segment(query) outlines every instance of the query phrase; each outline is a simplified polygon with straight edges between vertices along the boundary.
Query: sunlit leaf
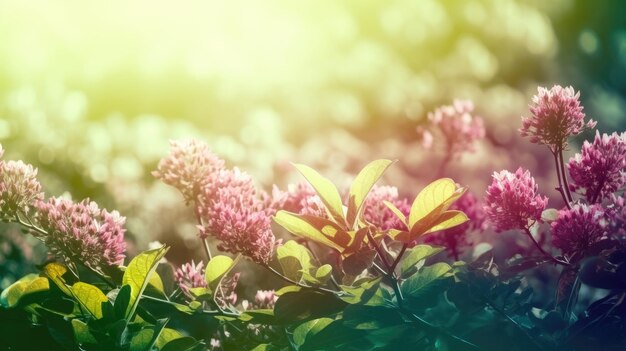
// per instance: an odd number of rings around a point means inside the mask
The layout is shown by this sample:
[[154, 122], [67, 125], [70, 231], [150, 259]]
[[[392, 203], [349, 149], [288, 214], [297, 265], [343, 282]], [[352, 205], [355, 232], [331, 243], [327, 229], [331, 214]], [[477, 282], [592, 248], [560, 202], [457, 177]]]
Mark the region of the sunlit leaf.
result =
[[426, 231], [424, 233], [434, 232], [451, 228], [467, 222], [469, 219], [465, 213], [461, 211], [450, 210], [441, 214], [435, 223]]
[[195, 351], [204, 349], [204, 345], [196, 340], [192, 337], [181, 337], [183, 338], [178, 338], [170, 341], [163, 346], [159, 351]]
[[[275, 222], [284, 228], [289, 232], [293, 234], [316, 242], [342, 252], [352, 239], [347, 233], [331, 221], [312, 216], [305, 216], [292, 213], [285, 211], [279, 211], [273, 218]], [[345, 247], [335, 242], [339, 241], [346, 244]]]
[[401, 290], [405, 298], [414, 299], [419, 300], [422, 296], [427, 294], [437, 287], [437, 282], [449, 274], [452, 268], [448, 263], [440, 262], [430, 266], [424, 267], [417, 273], [408, 278], [401, 286]]
[[76, 319], [72, 319], [71, 323], [77, 343], [82, 344], [93, 344], [97, 343], [97, 341], [90, 331], [86, 323], [80, 320]]
[[42, 270], [42, 273], [46, 276], [62, 291], [69, 296], [72, 296], [71, 290], [67, 285], [67, 283], [63, 277], [68, 271], [68, 268], [64, 265], [56, 262], [52, 262], [45, 265]]
[[163, 247], [143, 252], [135, 257], [129, 264], [124, 273], [122, 281], [122, 285], [129, 285], [131, 289], [130, 301], [126, 316], [127, 318], [133, 316], [140, 297], [150, 280], [150, 277], [156, 268], [158, 263], [168, 250], [164, 245]]
[[167, 319], [158, 320], [158, 324], [141, 330], [131, 338], [130, 347], [130, 351], [147, 351], [151, 350], [157, 341], [160, 335], [168, 321]]
[[214, 292], [218, 286], [221, 280], [235, 265], [237, 261], [227, 256], [222, 255], [218, 255], [213, 257], [208, 263], [205, 269], [205, 278], [207, 285], [211, 292]]
[[156, 341], [155, 345], [158, 350], [162, 349], [164, 345], [173, 340], [178, 339], [184, 337], [184, 335], [178, 331], [174, 329], [168, 328], [164, 328], [159, 336]]
[[71, 288], [72, 293], [76, 299], [84, 309], [92, 315], [95, 319], [99, 319], [103, 317], [102, 308], [102, 303], [104, 302], [108, 303], [108, 300], [106, 296], [100, 289], [95, 286], [82, 282], [76, 282]]
[[310, 167], [302, 164], [294, 164], [294, 167], [302, 174], [315, 190], [327, 209], [331, 217], [338, 223], [343, 224], [344, 222], [343, 206], [339, 192], [333, 183], [329, 180]]
[[411, 207], [408, 224], [412, 228], [416, 222], [434, 214], [438, 215], [441, 212], [445, 211], [450, 204], [463, 194], [463, 191], [457, 191], [456, 184], [452, 179], [446, 178], [442, 178], [431, 183], [424, 188], [416, 197]]
[[285, 276], [297, 282], [301, 280], [304, 272], [309, 273], [312, 267], [311, 260], [311, 253], [307, 248], [293, 240], [291, 240], [276, 249], [277, 257]]
[[315, 273], [315, 278], [319, 280], [321, 284], [324, 284], [331, 277], [332, 271], [332, 266], [329, 264], [324, 264], [317, 269]]
[[384, 200], [383, 202], [401, 221], [403, 223], [406, 225], [406, 216], [392, 203], [388, 201]]
[[387, 169], [394, 161], [384, 159], [380, 159], [370, 163], [363, 168], [354, 180], [350, 189], [347, 210], [346, 219], [349, 227], [352, 228], [356, 222], [360, 213], [361, 208], [368, 194], [375, 183], [377, 182]]
[[424, 260], [429, 257], [434, 256], [445, 249], [442, 247], [434, 247], [427, 245], [418, 245], [406, 251], [400, 263], [400, 268], [401, 276], [405, 277], [415, 270], [416, 270], [416, 266], [420, 261]]
[[7, 308], [13, 307], [17, 305], [24, 296], [31, 294], [49, 290], [49, 282], [47, 278], [39, 276], [35, 274], [30, 274], [25, 276], [4, 290], [0, 296], [0, 304]]
[[307, 338], [314, 335], [324, 328], [334, 320], [330, 318], [321, 318], [308, 321], [299, 325], [299, 326], [294, 329], [293, 336], [293, 340], [296, 345], [300, 346], [304, 344]]

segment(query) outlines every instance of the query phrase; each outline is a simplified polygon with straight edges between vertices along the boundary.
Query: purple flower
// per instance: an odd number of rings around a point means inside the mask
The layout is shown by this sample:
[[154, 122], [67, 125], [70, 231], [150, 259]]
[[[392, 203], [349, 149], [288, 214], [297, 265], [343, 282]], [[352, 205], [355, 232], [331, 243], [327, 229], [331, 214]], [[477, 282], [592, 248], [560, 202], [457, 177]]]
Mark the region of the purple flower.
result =
[[547, 207], [548, 198], [537, 194], [538, 186], [528, 170], [523, 170], [521, 167], [514, 173], [504, 170], [500, 172], [494, 172], [492, 184], [488, 187], [485, 202], [484, 210], [489, 220], [493, 225], [496, 231], [500, 232], [512, 229], [520, 229], [527, 228], [541, 218], [542, 211]]
[[251, 178], [247, 173], [242, 172], [235, 168], [234, 170], [222, 170], [213, 174], [212, 185], [206, 186], [198, 199], [197, 210], [203, 223], [199, 228], [200, 236], [204, 238], [212, 235], [222, 242], [217, 247], [223, 251], [234, 253], [240, 253], [258, 263], [267, 264], [271, 258], [275, 244], [275, 238], [271, 230], [271, 221], [264, 203]]
[[192, 259], [191, 263], [186, 263], [179, 267], [175, 272], [174, 276], [179, 288], [188, 296], [191, 298], [190, 289], [195, 288], [200, 288], [208, 286], [205, 279], [205, 267], [202, 261], [197, 264], [196, 265]]
[[567, 138], [580, 134], [585, 128], [592, 128], [596, 126], [596, 121], [590, 120], [585, 124], [584, 120], [585, 116], [579, 100], [579, 92], [575, 92], [571, 86], [566, 88], [556, 85], [549, 90], [542, 87], [538, 87], [538, 94], [533, 97], [530, 109], [532, 116], [528, 117], [522, 117], [522, 128], [518, 130], [523, 137], [530, 137], [531, 143], [543, 144], [548, 145], [553, 152], [557, 152], [564, 149], [567, 145]]
[[614, 236], [626, 236], [626, 198], [612, 194], [611, 197], [611, 202], [605, 209], [605, 214], [609, 222], [609, 233]]
[[195, 140], [184, 140], [180, 141], [170, 141], [171, 150], [168, 156], [160, 160], [156, 171], [152, 173], [155, 177], [167, 184], [175, 187], [181, 191], [187, 203], [193, 202], [202, 191], [214, 178], [212, 174], [216, 173], [224, 168], [224, 161], [211, 152], [206, 144]]
[[407, 230], [406, 225], [384, 204], [384, 200], [394, 204], [406, 217], [410, 211], [411, 205], [406, 199], [401, 199], [398, 194], [398, 188], [391, 186], [374, 186], [368, 195], [363, 206], [363, 219], [383, 231], [387, 231], [391, 229]]
[[125, 220], [117, 211], [109, 212], [107, 210], [98, 208], [97, 204], [86, 199], [79, 203], [75, 203], [68, 199], [62, 198], [51, 198], [46, 201], [39, 201], [36, 206], [38, 210], [36, 218], [40, 226], [47, 234], [34, 231], [33, 234], [43, 240], [50, 250], [55, 254], [70, 260], [77, 260], [95, 270], [100, 270], [105, 267], [119, 265], [124, 261], [126, 244], [124, 240], [125, 229], [123, 227]]
[[597, 204], [592, 205], [576, 204], [570, 209], [564, 209], [560, 211], [557, 219], [551, 223], [553, 245], [562, 250], [563, 253], [571, 255], [577, 253], [582, 253], [594, 243], [600, 240], [605, 233], [607, 223], [603, 208]]
[[463, 249], [471, 244], [466, 236], [473, 231], [481, 231], [486, 229], [486, 217], [482, 206], [478, 200], [472, 193], [467, 192], [458, 199], [455, 203], [451, 205], [450, 209], [463, 211], [468, 217], [469, 221], [455, 227], [431, 234], [425, 237], [425, 242], [429, 244], [445, 247], [449, 255], [457, 260]]
[[428, 114], [429, 121], [441, 131], [445, 139], [448, 153], [453, 156], [466, 151], [474, 151], [474, 142], [486, 136], [483, 121], [480, 117], [473, 116], [474, 104], [469, 100], [455, 100], [452, 105], [440, 107], [433, 112]]
[[302, 182], [295, 184], [288, 184], [287, 197], [283, 205], [283, 210], [303, 215], [309, 215], [319, 217], [328, 218], [328, 216], [324, 204], [310, 184], [306, 182]]
[[568, 167], [572, 180], [570, 187], [572, 191], [580, 191], [590, 203], [600, 202], [626, 185], [626, 133], [619, 134], [615, 133], [610, 135], [604, 134], [601, 136], [597, 130], [593, 144], [585, 141], [582, 147], [581, 153], [577, 154], [569, 160]]
[[[26, 164], [21, 161], [0, 161], [0, 217], [13, 218], [19, 213], [24, 214], [28, 213], [35, 202], [43, 199], [43, 194], [41, 190], [41, 186], [37, 179], [37, 169], [30, 164]], [[0, 155], [4, 152], [0, 147]]]

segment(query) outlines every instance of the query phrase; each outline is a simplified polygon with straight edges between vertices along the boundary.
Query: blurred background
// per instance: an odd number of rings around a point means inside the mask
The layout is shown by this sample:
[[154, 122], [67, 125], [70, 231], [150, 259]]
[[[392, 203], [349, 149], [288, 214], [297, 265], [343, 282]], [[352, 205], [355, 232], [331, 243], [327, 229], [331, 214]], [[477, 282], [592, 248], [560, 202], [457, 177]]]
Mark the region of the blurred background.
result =
[[[424, 149], [416, 128], [425, 123], [428, 112], [457, 98], [474, 100], [477, 115], [485, 120], [486, 136], [475, 149], [447, 166], [445, 172], [481, 197], [493, 171], [525, 165], [539, 180], [540, 190], [552, 196], [550, 206], [559, 206], [550, 152], [523, 139], [516, 132], [538, 85], [571, 85], [580, 91], [587, 115], [599, 121], [598, 129], [605, 132], [626, 130], [626, 1], [501, 0], [431, 1], [427, 0], [299, 1], [277, 0], [241, 1], [65, 1], [1, 0], [0, 5], [0, 139], [8, 159], [22, 159], [38, 167], [47, 196], [69, 192], [76, 199], [90, 197], [107, 209], [117, 209], [127, 217], [128, 236], [133, 250], [144, 249], [155, 239], [174, 246], [168, 258], [175, 263], [201, 257], [190, 208], [185, 207], [180, 194], [150, 176], [160, 158], [168, 153], [168, 139], [195, 137], [204, 141], [231, 166], [237, 166], [252, 174], [264, 188], [300, 180], [288, 162], [292, 161], [312, 165], [340, 185], [348, 185], [352, 175], [370, 160], [383, 157], [399, 160], [383, 181], [399, 188], [402, 195], [412, 196], [435, 176], [444, 153], [435, 137], [433, 149]], [[0, 241], [0, 289], [30, 266], [15, 263], [42, 250], [31, 239], [3, 229]], [[576, 142], [592, 137], [586, 132]], [[570, 155], [579, 147], [573, 144]]]

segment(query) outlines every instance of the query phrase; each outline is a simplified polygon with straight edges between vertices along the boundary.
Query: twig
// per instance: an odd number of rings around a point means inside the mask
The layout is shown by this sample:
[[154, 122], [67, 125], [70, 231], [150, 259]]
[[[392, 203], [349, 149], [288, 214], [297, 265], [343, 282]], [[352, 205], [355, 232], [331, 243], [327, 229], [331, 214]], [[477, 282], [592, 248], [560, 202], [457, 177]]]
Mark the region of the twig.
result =
[[553, 256], [542, 248], [541, 246], [536, 240], [533, 236], [528, 227], [524, 227], [524, 231], [534, 244], [544, 256], [548, 258], [552, 261], [556, 263], [561, 265], [568, 266], [570, 265], [570, 263], [559, 259]]
[[304, 289], [308, 289], [313, 290], [320, 292], [326, 293], [330, 293], [338, 297], [350, 296], [351, 294], [343, 291], [339, 291], [328, 289], [323, 287], [313, 286], [306, 285], [295, 281], [283, 275], [279, 272], [273, 268], [268, 265], [261, 265], [278, 277], [292, 284], [300, 287]]
[[563, 184], [561, 176], [560, 166], [558, 154], [558, 150], [554, 150], [553, 153], [556, 168], [558, 181], [559, 186], [556, 188], [560, 193], [564, 202], [568, 209], [571, 209], [571, 206], [567, 196], [563, 189]]

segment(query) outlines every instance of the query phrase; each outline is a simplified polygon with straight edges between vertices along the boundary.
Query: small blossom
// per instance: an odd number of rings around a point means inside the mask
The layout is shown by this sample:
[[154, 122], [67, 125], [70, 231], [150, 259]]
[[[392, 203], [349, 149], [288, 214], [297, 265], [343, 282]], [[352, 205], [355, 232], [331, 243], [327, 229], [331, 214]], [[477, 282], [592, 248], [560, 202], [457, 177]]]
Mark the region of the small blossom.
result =
[[609, 222], [608, 230], [611, 235], [616, 236], [626, 237], [626, 198], [612, 194], [610, 203], [605, 209], [605, 214]]
[[234, 253], [240, 253], [258, 263], [265, 264], [270, 261], [276, 242], [275, 238], [271, 230], [271, 222], [268, 213], [251, 177], [235, 168], [234, 170], [222, 170], [213, 175], [213, 186], [206, 186], [198, 200], [197, 211], [202, 219], [202, 224], [199, 228], [200, 236], [205, 238], [211, 235], [221, 241], [217, 248], [223, 251]]
[[180, 141], [170, 141], [171, 150], [168, 156], [160, 160], [156, 171], [153, 172], [153, 175], [167, 184], [176, 187], [182, 193], [187, 203], [195, 201], [202, 189], [210, 183], [213, 178], [211, 175], [224, 168], [224, 161], [211, 152], [206, 144], [195, 140], [184, 140]]
[[615, 192], [626, 185], [626, 133], [619, 134], [615, 133], [610, 135], [604, 134], [601, 136], [597, 130], [593, 144], [585, 141], [581, 151], [569, 160], [568, 167], [572, 180], [570, 187], [572, 191], [580, 191], [590, 203], [600, 202], [601, 200], [609, 197]]
[[590, 120], [585, 124], [584, 120], [585, 116], [579, 100], [579, 92], [577, 92], [571, 87], [564, 88], [558, 85], [554, 85], [550, 90], [542, 87], [538, 87], [538, 94], [533, 97], [530, 109], [532, 116], [528, 117], [522, 117], [522, 128], [518, 130], [522, 136], [529, 137], [532, 143], [544, 144], [549, 146], [553, 152], [564, 149], [567, 145], [567, 138], [580, 134], [586, 128], [592, 128], [596, 126], [596, 121]]
[[8, 217], [13, 218], [19, 213], [26, 214], [36, 202], [43, 199], [43, 194], [41, 190], [41, 186], [37, 179], [37, 169], [30, 164], [26, 164], [21, 161], [0, 161], [0, 217]]
[[283, 205], [283, 209], [287, 211], [303, 215], [309, 215], [319, 217], [328, 218], [328, 216], [324, 204], [310, 184], [305, 182], [301, 182], [296, 184], [288, 184], [287, 197]]
[[411, 204], [407, 200], [399, 197], [397, 188], [392, 186], [374, 186], [368, 195], [363, 205], [363, 218], [369, 223], [375, 226], [383, 231], [387, 231], [391, 229], [403, 230], [407, 230], [406, 226], [384, 203], [385, 200], [395, 205], [406, 217], [410, 213]]
[[77, 204], [66, 198], [51, 198], [47, 201], [39, 201], [36, 206], [38, 210], [36, 219], [41, 227], [47, 234], [34, 231], [34, 235], [42, 239], [53, 253], [70, 260], [77, 260], [95, 270], [100, 270], [104, 267], [119, 265], [123, 263], [126, 244], [124, 240], [125, 229], [123, 227], [126, 220], [117, 211], [109, 212], [107, 210], [98, 208], [97, 204], [86, 199]]
[[467, 237], [468, 234], [473, 231], [481, 231], [486, 229], [486, 217], [482, 206], [478, 200], [472, 193], [467, 192], [458, 199], [455, 203], [451, 205], [450, 209], [463, 211], [470, 220], [455, 227], [431, 234], [425, 237], [425, 242], [429, 244], [445, 247], [450, 257], [458, 260], [463, 249], [471, 245]]
[[210, 341], [210, 349], [211, 351], [218, 350], [221, 348], [221, 344], [220, 340], [215, 338], [211, 338]]
[[485, 202], [484, 210], [489, 220], [494, 226], [495, 230], [500, 232], [512, 229], [520, 229], [527, 228], [541, 218], [542, 211], [547, 207], [548, 198], [537, 194], [538, 186], [528, 170], [523, 170], [521, 167], [514, 173], [504, 170], [500, 172], [494, 172], [492, 184], [488, 187]]
[[582, 253], [594, 243], [600, 240], [604, 234], [607, 223], [605, 218], [605, 214], [601, 206], [597, 204], [592, 205], [576, 204], [570, 209], [564, 209], [560, 211], [557, 219], [551, 223], [553, 245], [561, 250], [566, 254]]
[[195, 288], [202, 288], [207, 286], [205, 278], [205, 267], [202, 261], [197, 264], [196, 265], [192, 259], [192, 262], [184, 264], [175, 271], [175, 281], [177, 282], [178, 286], [187, 296], [191, 296], [190, 293], [190, 289]]
[[274, 290], [257, 290], [254, 303], [250, 303], [247, 299], [242, 301], [242, 306], [244, 310], [265, 309], [273, 309], [275, 303], [278, 299], [278, 295], [276, 295]]
[[221, 306], [225, 308], [229, 306], [233, 306], [236, 305], [238, 297], [236, 290], [239, 281], [240, 275], [239, 271], [231, 276], [227, 277], [223, 279], [217, 292], [216, 299]]
[[455, 100], [452, 105], [440, 107], [433, 112], [428, 114], [429, 121], [441, 131], [445, 139], [448, 153], [452, 156], [468, 151], [474, 151], [474, 141], [485, 137], [485, 130], [483, 120], [479, 117], [473, 115], [474, 106], [471, 100]]

